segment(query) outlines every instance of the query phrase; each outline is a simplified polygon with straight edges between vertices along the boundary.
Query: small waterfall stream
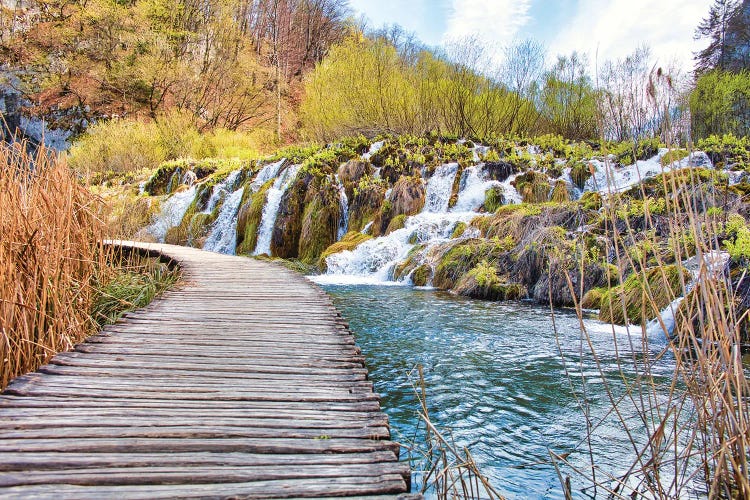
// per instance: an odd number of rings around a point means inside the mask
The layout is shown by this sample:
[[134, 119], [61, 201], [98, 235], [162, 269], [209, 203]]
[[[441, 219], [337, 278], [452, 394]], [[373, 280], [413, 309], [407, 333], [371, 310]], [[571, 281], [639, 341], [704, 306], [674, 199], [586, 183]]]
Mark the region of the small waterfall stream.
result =
[[235, 251], [237, 232], [237, 214], [245, 189], [241, 187], [226, 197], [222, 206], [218, 217], [213, 226], [203, 247], [204, 250], [234, 255]]
[[432, 176], [427, 182], [426, 197], [423, 212], [436, 213], [447, 212], [453, 184], [459, 165], [456, 163], [449, 163], [440, 166], [436, 169]]
[[196, 193], [196, 186], [191, 186], [190, 188], [177, 192], [163, 202], [160, 213], [145, 230], [160, 242], [164, 242], [167, 233], [169, 229], [180, 224], [187, 210], [194, 200]]
[[218, 203], [232, 191], [233, 191], [242, 172], [242, 170], [235, 170], [229, 174], [225, 180], [213, 186], [211, 197], [209, 199], [203, 212], [209, 214], [215, 209]]
[[337, 240], [341, 240], [346, 234], [348, 230], [349, 220], [349, 204], [345, 189], [343, 185], [340, 181], [337, 174], [336, 179], [339, 184], [340, 206], [340, 214], [341, 216], [337, 236]]
[[300, 165], [293, 165], [284, 170], [276, 179], [273, 185], [267, 192], [266, 203], [263, 210], [256, 247], [253, 255], [271, 254], [271, 242], [273, 231], [281, 201], [283, 195], [291, 183], [295, 179], [300, 168]]

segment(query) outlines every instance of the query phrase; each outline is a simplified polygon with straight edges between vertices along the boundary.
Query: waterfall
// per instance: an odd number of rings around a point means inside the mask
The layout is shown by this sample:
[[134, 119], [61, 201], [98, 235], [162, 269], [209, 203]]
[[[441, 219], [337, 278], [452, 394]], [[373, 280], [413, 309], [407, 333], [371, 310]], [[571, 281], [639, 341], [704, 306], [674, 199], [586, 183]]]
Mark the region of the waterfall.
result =
[[289, 167], [277, 178], [272, 187], [268, 190], [265, 204], [258, 233], [257, 243], [254, 255], [266, 254], [271, 255], [271, 251], [270, 246], [274, 227], [283, 194], [296, 177], [301, 165], [294, 165]]
[[327, 274], [315, 277], [318, 283], [356, 283], [375, 284], [392, 283], [391, 276], [393, 268], [408, 257], [409, 253], [414, 246], [421, 244], [434, 245], [449, 240], [457, 222], [469, 223], [476, 215], [470, 212], [460, 213], [423, 213], [407, 218], [404, 228], [394, 231], [388, 235], [366, 241], [351, 251], [345, 251], [334, 254], [326, 258]]
[[[463, 204], [460, 211], [449, 211], [448, 206], [453, 184], [458, 168], [457, 163], [442, 165], [435, 172], [426, 187], [426, 205], [422, 213], [406, 218], [405, 227], [389, 234], [366, 241], [359, 245], [354, 250], [339, 252], [326, 258], [327, 274], [313, 278], [320, 283], [364, 283], [374, 284], [393, 283], [391, 279], [393, 268], [408, 257], [415, 245], [426, 245], [425, 252], [436, 245], [444, 243], [450, 239], [458, 222], [468, 223], [479, 214], [474, 211], [484, 202], [484, 192], [482, 188], [487, 185], [482, 173], [475, 169], [474, 173], [468, 173], [459, 193], [459, 198]], [[400, 284], [409, 284], [410, 280], [407, 276]], [[473, 193], [481, 191], [481, 196]]]
[[156, 238], [159, 242], [164, 242], [168, 230], [180, 224], [187, 210], [195, 198], [196, 192], [196, 186], [177, 192], [167, 199], [162, 205], [160, 213], [146, 230], [150, 234]]
[[486, 191], [494, 186], [502, 186], [502, 183], [492, 180], [486, 180], [485, 174], [482, 168], [483, 164], [465, 168], [462, 174], [458, 199], [451, 211], [456, 212], [465, 212], [474, 211], [484, 203]]
[[436, 213], [446, 212], [447, 211], [451, 195], [453, 183], [459, 167], [458, 163], [449, 163], [440, 166], [436, 169], [432, 176], [427, 183], [426, 198], [423, 212]]
[[251, 183], [250, 186], [253, 192], [257, 192], [265, 183], [272, 179], [277, 177], [286, 160], [285, 158], [278, 161], [264, 166], [258, 173], [255, 178]]
[[209, 214], [214, 210], [221, 199], [225, 197], [228, 193], [234, 189], [238, 179], [243, 170], [236, 170], [229, 174], [224, 181], [221, 182], [214, 185], [211, 196], [208, 201], [205, 210], [202, 212]]
[[340, 181], [337, 174], [336, 179], [339, 184], [340, 204], [340, 221], [337, 235], [337, 239], [341, 240], [348, 230], [348, 223], [349, 215], [348, 204], [348, 200], [345, 189], [343, 185]]
[[501, 183], [504, 192], [505, 204], [517, 204], [522, 203], [523, 199], [516, 189], [512, 182], [514, 182], [516, 178], [519, 174], [513, 174]]
[[222, 206], [218, 217], [212, 226], [212, 228], [203, 247], [204, 250], [233, 255], [235, 254], [237, 231], [237, 214], [244, 192], [244, 187], [241, 187], [226, 197]]
[[695, 152], [682, 159], [663, 166], [661, 162], [664, 155], [668, 153], [669, 149], [663, 148], [654, 156], [646, 160], [636, 161], [633, 165], [616, 167], [612, 158], [607, 161], [592, 159], [587, 162], [594, 168], [594, 175], [586, 181], [584, 191], [597, 191], [605, 193], [624, 191], [646, 179], [664, 173], [688, 167], [701, 166], [711, 168], [711, 161], [704, 152]]
[[372, 157], [371, 156], [378, 152], [383, 146], [385, 143], [385, 141], [379, 141], [372, 144], [367, 152], [362, 155], [362, 159], [364, 160], [368, 160]]

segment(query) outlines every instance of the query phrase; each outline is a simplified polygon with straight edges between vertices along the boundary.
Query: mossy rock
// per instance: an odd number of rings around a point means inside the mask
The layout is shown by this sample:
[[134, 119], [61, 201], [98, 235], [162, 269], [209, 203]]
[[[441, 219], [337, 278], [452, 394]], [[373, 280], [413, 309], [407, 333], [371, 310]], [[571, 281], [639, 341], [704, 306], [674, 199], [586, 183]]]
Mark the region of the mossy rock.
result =
[[502, 186], [496, 185], [491, 187], [485, 191], [485, 198], [483, 206], [487, 212], [493, 213], [501, 206], [505, 204], [504, 190]]
[[509, 250], [503, 242], [475, 238], [461, 241], [447, 250], [441, 257], [436, 267], [432, 285], [444, 289], [452, 289], [463, 275], [473, 268], [482, 260], [497, 261], [507, 256]]
[[519, 167], [516, 165], [506, 161], [487, 161], [485, 164], [483, 169], [487, 178], [498, 181], [503, 182], [511, 176], [519, 171]]
[[431, 277], [432, 273], [432, 269], [426, 264], [422, 264], [413, 270], [411, 274], [412, 285], [422, 287], [427, 285]]
[[[682, 283], [692, 279], [689, 272], [674, 265], [661, 267], [650, 268], [645, 271], [645, 277], [640, 273], [634, 273], [628, 276], [625, 282], [607, 291], [601, 298], [599, 318], [602, 321], [622, 325], [629, 323], [639, 324], [642, 320], [649, 321], [657, 317], [663, 309], [682, 293]], [[646, 293], [652, 300], [647, 300]]]
[[578, 200], [582, 207], [588, 210], [595, 210], [597, 211], [601, 209], [603, 205], [603, 199], [600, 193], [595, 191], [590, 191], [584, 193], [579, 200]]
[[386, 190], [384, 186], [376, 182], [369, 177], [365, 177], [355, 189], [349, 205], [349, 229], [353, 231], [361, 231], [368, 222], [373, 221], [383, 204]]
[[573, 182], [579, 189], [583, 190], [588, 179], [593, 175], [592, 171], [592, 167], [586, 162], [576, 162], [571, 168], [570, 176]]
[[392, 218], [385, 232], [385, 236], [397, 230], [404, 229], [407, 216], [402, 214]]
[[202, 248], [209, 233], [211, 226], [217, 217], [213, 214], [209, 214], [200, 212], [193, 215], [188, 225], [187, 232], [187, 245], [193, 247]]
[[451, 195], [450, 195], [448, 207], [450, 208], [454, 207], [458, 200], [460, 190], [461, 186], [462, 173], [462, 169], [459, 165], [459, 168], [454, 178], [451, 190]]
[[[263, 210], [265, 206], [268, 191], [273, 185], [276, 180], [272, 179], [264, 184], [256, 193], [252, 193], [249, 198], [243, 201], [238, 213], [237, 226], [236, 253], [240, 255], [248, 255], [253, 253], [256, 247], [257, 243], [258, 232], [262, 219]], [[246, 189], [246, 193], [250, 193], [251, 189]]]
[[389, 199], [384, 201], [375, 217], [373, 225], [373, 235], [378, 236], [385, 234], [391, 222], [391, 220], [400, 215], [410, 216], [419, 213], [424, 206], [426, 198], [426, 192], [424, 181], [419, 177], [408, 177], [404, 176], [399, 179], [392, 189]]
[[522, 198], [524, 203], [542, 203], [548, 201], [551, 189], [549, 177], [545, 173], [534, 171], [530, 171], [520, 175], [513, 181], [516, 188]]
[[337, 173], [340, 181], [344, 187], [348, 199], [352, 200], [354, 196], [354, 192], [363, 178], [372, 176], [373, 172], [373, 166], [368, 162], [357, 160], [350, 160], [349, 162], [342, 164], [339, 168]]
[[565, 203], [570, 201], [571, 199], [569, 186], [567, 182], [563, 180], [557, 180], [555, 183], [550, 196], [550, 201], [557, 203]]
[[165, 243], [169, 244], [185, 246], [188, 245], [189, 233], [189, 226], [195, 214], [199, 213], [198, 206], [198, 201], [196, 197], [188, 207], [181, 221], [178, 225], [168, 229], [165, 235]]
[[602, 296], [606, 293], [607, 289], [599, 287], [601, 288], [594, 288], [585, 293], [583, 297], [580, 302], [580, 307], [584, 309], [597, 309], [600, 307]]
[[186, 173], [190, 171], [196, 181], [200, 181], [216, 172], [219, 167], [228, 168], [232, 167], [240, 168], [241, 164], [232, 160], [210, 159], [201, 160], [185, 159], [178, 159], [162, 163], [156, 171], [144, 185], [144, 192], [152, 196], [157, 196], [167, 194], [173, 192], [181, 183], [181, 178]]
[[460, 295], [478, 299], [491, 300], [517, 300], [527, 296], [527, 290], [523, 285], [516, 283], [509, 283], [504, 279], [498, 275], [497, 268], [490, 264], [486, 260], [481, 262], [461, 278], [454, 288], [454, 292]]
[[313, 175], [309, 173], [301, 173], [282, 195], [271, 241], [271, 251], [274, 256], [286, 259], [296, 259], [299, 255], [299, 245], [307, 191], [313, 180]]
[[350, 231], [341, 240], [331, 245], [323, 251], [318, 262], [318, 267], [324, 271], [326, 266], [325, 259], [331, 255], [345, 251], [351, 251], [353, 250], [362, 243], [371, 239], [373, 237], [354, 231]]
[[341, 215], [339, 205], [339, 191], [337, 186], [330, 182], [330, 178], [326, 177], [321, 179], [316, 179], [307, 195], [308, 201], [304, 209], [298, 250], [299, 260], [307, 264], [316, 264], [324, 251], [336, 241]]
[[461, 237], [464, 233], [468, 227], [468, 225], [464, 222], [458, 222], [455, 226], [451, 235], [451, 239], [453, 239]]

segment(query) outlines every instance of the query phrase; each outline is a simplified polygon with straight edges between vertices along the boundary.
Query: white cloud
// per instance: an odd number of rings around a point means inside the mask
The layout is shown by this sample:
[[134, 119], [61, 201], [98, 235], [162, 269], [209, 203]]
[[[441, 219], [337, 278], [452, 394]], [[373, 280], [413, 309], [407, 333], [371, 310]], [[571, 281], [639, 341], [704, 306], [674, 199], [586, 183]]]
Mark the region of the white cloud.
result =
[[711, 0], [661, 0], [657, 2], [650, 0], [613, 0], [606, 2], [599, 0], [580, 0], [570, 23], [562, 27], [549, 48], [552, 56], [569, 53], [575, 50], [588, 54], [593, 71], [595, 64], [624, 57], [630, 54], [639, 46], [646, 44], [651, 48], [652, 59], [659, 64], [667, 65], [674, 59], [687, 71], [691, 70], [693, 53], [705, 44], [693, 41], [693, 34], [698, 23], [708, 12]]
[[452, 0], [448, 15], [446, 31], [444, 35], [444, 41], [473, 37], [491, 45], [500, 47], [509, 45], [522, 27], [529, 21], [529, 11], [531, 4], [531, 0]]

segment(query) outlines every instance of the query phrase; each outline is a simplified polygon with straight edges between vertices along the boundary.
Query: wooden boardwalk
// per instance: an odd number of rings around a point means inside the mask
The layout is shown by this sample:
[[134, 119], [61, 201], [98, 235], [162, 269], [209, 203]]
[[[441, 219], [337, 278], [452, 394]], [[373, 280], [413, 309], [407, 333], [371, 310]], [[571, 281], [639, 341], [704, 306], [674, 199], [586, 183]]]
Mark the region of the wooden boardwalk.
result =
[[16, 379], [0, 397], [0, 498], [276, 498], [395, 495], [408, 491], [409, 467], [397, 461], [398, 446], [389, 440], [389, 426], [366, 374], [362, 355], [346, 325], [325, 294], [296, 274], [273, 264], [168, 245], [145, 245], [179, 261], [184, 273], [183, 283], [143, 310], [135, 311], [70, 352], [60, 354], [37, 372]]

